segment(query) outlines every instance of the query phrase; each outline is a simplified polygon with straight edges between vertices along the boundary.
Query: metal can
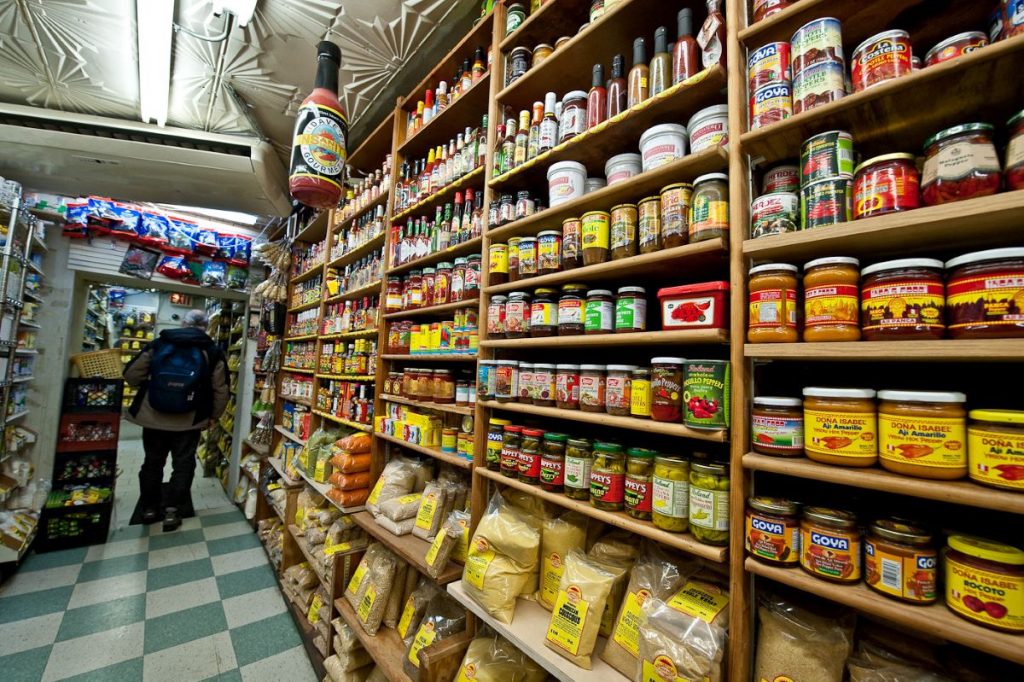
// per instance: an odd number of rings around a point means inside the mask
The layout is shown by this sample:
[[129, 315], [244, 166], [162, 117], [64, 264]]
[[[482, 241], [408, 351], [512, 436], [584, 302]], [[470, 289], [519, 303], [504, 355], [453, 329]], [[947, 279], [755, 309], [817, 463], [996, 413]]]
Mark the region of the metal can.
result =
[[791, 82], [790, 43], [782, 41], [766, 44], [752, 53], [748, 59], [748, 84], [749, 92], [754, 92], [767, 85]]
[[852, 181], [847, 178], [832, 178], [817, 181], [801, 188], [801, 229], [810, 229], [848, 222], [851, 218]]
[[907, 32], [902, 30], [890, 30], [875, 35], [862, 42], [855, 50], [852, 56], [851, 80], [854, 92], [859, 92], [880, 83], [908, 74], [912, 71], [912, 46]]
[[765, 172], [762, 182], [762, 193], [785, 192], [798, 192], [800, 185], [800, 171], [798, 165], [787, 164], [774, 167]]
[[839, 20], [833, 17], [825, 17], [808, 22], [794, 33], [791, 39], [791, 59], [794, 76], [799, 72], [819, 63], [834, 63], [843, 66], [845, 62], [842, 44], [841, 24]]
[[731, 376], [731, 363], [726, 360], [688, 360], [685, 365], [683, 389], [684, 424], [689, 428], [719, 430], [729, 428], [730, 418]]
[[958, 34], [940, 42], [927, 52], [924, 61], [924, 66], [931, 66], [938, 63], [951, 60], [979, 49], [988, 45], [989, 41], [986, 35], [979, 31], [971, 31]]
[[789, 82], [767, 85], [754, 92], [751, 96], [749, 105], [750, 119], [750, 130], [757, 129], [788, 118], [793, 114], [793, 89]]
[[800, 231], [800, 202], [797, 194], [792, 192], [774, 192], [760, 196], [751, 203], [751, 238], [756, 239], [765, 236]]
[[808, 111], [833, 101], [841, 99], [846, 96], [845, 73], [844, 67], [841, 63], [831, 62], [818, 63], [795, 74], [792, 87], [793, 95], [793, 113], [798, 114], [804, 111]]
[[913, 153], [896, 153], [871, 158], [858, 166], [855, 172], [853, 204], [853, 220], [918, 208], [920, 204], [919, 190], [920, 178]]
[[800, 186], [804, 187], [818, 180], [840, 177], [853, 178], [854, 162], [852, 135], [844, 131], [835, 130], [819, 134], [805, 140], [801, 146], [800, 167]]

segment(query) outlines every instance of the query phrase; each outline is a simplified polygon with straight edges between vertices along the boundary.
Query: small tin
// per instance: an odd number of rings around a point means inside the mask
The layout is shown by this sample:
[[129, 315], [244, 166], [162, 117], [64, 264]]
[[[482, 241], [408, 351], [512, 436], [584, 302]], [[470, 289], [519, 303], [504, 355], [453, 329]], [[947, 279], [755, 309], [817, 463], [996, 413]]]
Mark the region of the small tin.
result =
[[728, 428], [730, 419], [731, 369], [730, 361], [724, 360], [688, 360], [685, 364], [683, 391], [684, 424], [690, 428], [706, 430], [722, 430]]
[[852, 178], [854, 169], [854, 157], [852, 137], [848, 132], [835, 130], [819, 134], [805, 140], [801, 147], [800, 186], [805, 187], [811, 183], [824, 179], [840, 177], [845, 178]]
[[801, 193], [801, 229], [808, 229], [829, 226], [847, 222], [851, 220], [852, 192], [852, 180], [847, 178], [830, 178], [812, 183], [802, 188]]
[[798, 114], [804, 111], [808, 111], [833, 101], [841, 99], [846, 96], [845, 69], [841, 63], [829, 62], [822, 62], [814, 65], [794, 75], [792, 88], [793, 98], [793, 113]]
[[791, 59], [794, 76], [809, 67], [821, 63], [831, 63], [838, 64], [841, 69], [845, 62], [842, 44], [841, 24], [838, 19], [831, 17], [825, 17], [808, 22], [794, 33], [791, 39]]
[[791, 51], [789, 42], [778, 42], [768, 43], [750, 54], [748, 61], [748, 84], [749, 92], [754, 92], [767, 85], [787, 83], [791, 82]]

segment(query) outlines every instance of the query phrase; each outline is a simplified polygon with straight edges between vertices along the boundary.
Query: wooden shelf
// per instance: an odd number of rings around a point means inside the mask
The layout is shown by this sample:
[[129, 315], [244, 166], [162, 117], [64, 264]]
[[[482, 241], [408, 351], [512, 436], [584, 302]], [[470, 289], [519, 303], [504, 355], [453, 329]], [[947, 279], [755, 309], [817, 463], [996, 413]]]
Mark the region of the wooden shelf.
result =
[[859, 342], [762, 344], [744, 344], [744, 355], [749, 358], [764, 359], [814, 361], [910, 361], [933, 362], [971, 361], [996, 362], [1024, 360], [1024, 339], [949, 340]]
[[289, 281], [293, 284], [300, 283], [313, 278], [317, 275], [323, 275], [323, 261], [321, 260], [318, 264], [312, 267], [300, 274], [291, 277]]
[[443, 250], [428, 255], [422, 258], [399, 265], [395, 265], [387, 270], [386, 276], [401, 274], [413, 269], [417, 269], [443, 261], [449, 261], [459, 256], [480, 253], [483, 241], [482, 237], [476, 237], [460, 244], [451, 246]]
[[779, 457], [748, 453], [742, 457], [743, 466], [748, 469], [786, 475], [855, 487], [1017, 514], [1024, 514], [1024, 496], [1017, 492], [1001, 490], [976, 484], [968, 480], [952, 481], [937, 481], [900, 475], [878, 468], [841, 467], [818, 463], [804, 457]]
[[315, 373], [315, 370], [311, 369], [294, 368], [285, 366], [281, 366], [281, 371], [288, 372], [303, 374], [307, 374], [311, 375]]
[[716, 65], [620, 114], [576, 136], [504, 174], [488, 181], [492, 188], [499, 189], [514, 184], [528, 187], [546, 185], [546, 173], [553, 163], [569, 160], [581, 163], [587, 168], [589, 177], [605, 175], [605, 164], [610, 157], [621, 152], [639, 152], [639, 140], [644, 131], [655, 125], [666, 123], [686, 123], [693, 114], [708, 106], [724, 102], [723, 90], [726, 86], [727, 76], [724, 68]]
[[367, 296], [379, 296], [382, 280], [379, 279], [375, 281], [353, 290], [339, 294], [325, 300], [325, 304], [330, 304], [340, 302], [347, 300], [353, 300]]
[[453, 404], [442, 404], [417, 400], [398, 396], [380, 394], [379, 398], [385, 401], [409, 406], [420, 409], [472, 416], [476, 413], [473, 407], [458, 406]]
[[308, 242], [312, 243], [321, 241], [326, 236], [330, 219], [330, 211], [320, 210], [307, 226], [296, 235], [295, 241]]
[[295, 434], [284, 427], [280, 425], [275, 424], [274, 426], [275, 430], [288, 439], [298, 444], [305, 445], [307, 441], [301, 438]]
[[866, 258], [862, 264], [883, 260], [888, 256], [898, 257], [922, 253], [952, 255], [993, 246], [1003, 246], [1020, 241], [1020, 225], [1024, 223], [1024, 189], [1000, 194], [855, 221], [837, 226], [822, 228], [743, 241], [744, 254], [757, 261], [779, 261], [799, 264], [812, 258], [838, 253]]
[[[356, 220], [382, 205], [386, 205], [388, 198], [388, 192], [383, 192], [378, 197], [362, 207], [354, 210], [348, 217], [337, 220], [333, 230], [334, 234], [337, 234], [346, 228]], [[351, 254], [345, 254], [336, 258], [336, 260], [346, 257]], [[379, 165], [383, 166], [383, 155]], [[335, 211], [336, 216], [340, 211]]]
[[455, 100], [398, 146], [398, 151], [402, 159], [417, 159], [426, 156], [430, 148], [443, 145], [447, 148], [449, 141], [464, 131], [466, 127], [478, 128], [488, 110], [488, 99], [491, 73], [488, 72]]
[[320, 410], [312, 409], [312, 413], [341, 425], [364, 432], [371, 433], [372, 431], [372, 425], [364, 424], [341, 418]]
[[554, 45], [556, 33], [560, 28], [583, 24], [587, 19], [591, 4], [590, 0], [560, 0], [556, 2], [546, 2], [530, 14], [518, 28], [499, 42], [500, 51], [508, 51], [519, 45], [532, 46], [542, 42]]
[[[690, 181], [703, 174], [726, 170], [728, 166], [728, 154], [724, 148], [716, 147], [683, 158], [616, 184], [606, 187], [500, 227], [488, 229], [488, 235], [492, 242], [501, 242], [512, 236], [532, 235], [547, 227], [560, 225], [563, 220], [570, 217], [578, 217], [589, 211], [605, 210], [624, 202], [635, 202], [649, 195], [656, 194], [664, 187], [672, 183]], [[541, 67], [548, 65], [546, 60]]]
[[729, 335], [726, 330], [710, 329], [700, 330], [656, 331], [623, 334], [610, 334], [548, 337], [517, 339], [497, 339], [480, 342], [481, 346], [487, 348], [520, 349], [548, 348], [605, 347], [668, 345], [721, 344], [728, 343]]
[[478, 183], [482, 185], [484, 176], [485, 166], [480, 166], [414, 204], [396, 214], [392, 219], [392, 224], [396, 224], [408, 217], [421, 213], [432, 213], [431, 209], [448, 201], [449, 197], [453, 197], [455, 193], [465, 188]]
[[396, 444], [409, 450], [423, 454], [438, 460], [460, 468], [469, 470], [473, 467], [473, 462], [457, 455], [443, 452], [438, 448], [429, 447], [407, 442], [399, 438], [378, 432], [374, 432], [375, 437], [388, 442]]
[[[386, 238], [386, 231], [384, 231], [369, 240], [365, 243], [340, 256], [333, 258], [327, 265], [328, 268], [341, 268], [360, 259], [365, 256], [378, 250], [382, 250], [384, 246]], [[387, 200], [387, 195], [383, 195], [383, 199]]]
[[[389, 548], [421, 573], [429, 578], [427, 572], [426, 555], [431, 543], [411, 534], [396, 536], [375, 521], [373, 516], [368, 510], [352, 515], [352, 520], [369, 534]], [[448, 564], [435, 580], [442, 585], [461, 579], [462, 567], [449, 560]]]
[[479, 300], [474, 298], [456, 302], [390, 313], [383, 315], [383, 319], [401, 319], [411, 317], [421, 317], [439, 315], [439, 314], [464, 308], [476, 308], [479, 304]]
[[307, 334], [295, 336], [286, 336], [284, 339], [285, 342], [296, 342], [314, 340], [319, 336], [315, 333], [311, 334]]
[[350, 381], [375, 381], [375, 375], [339, 374], [322, 374], [318, 373], [314, 376], [319, 379]]
[[294, 488], [302, 486], [302, 481], [290, 477], [286, 473], [283, 460], [280, 458], [272, 457], [267, 460], [269, 465], [273, 468], [280, 478], [284, 487]]
[[266, 456], [269, 452], [269, 445], [265, 445], [257, 444], [252, 442], [247, 438], [243, 439], [243, 443], [253, 451], [262, 456]]
[[476, 354], [461, 353], [459, 354], [451, 353], [453, 354], [385, 354], [381, 356], [381, 359], [389, 361], [420, 361], [418, 360], [433, 362], [474, 362], [478, 359]]
[[851, 585], [837, 584], [813, 577], [799, 568], [780, 568], [763, 564], [751, 558], [746, 558], [744, 565], [749, 572], [890, 621], [920, 633], [967, 646], [1019, 664], [1024, 663], [1024, 649], [1020, 635], [1003, 633], [974, 624], [960, 617], [946, 607], [942, 602], [927, 606], [905, 604], [878, 594], [862, 583]]
[[627, 429], [670, 436], [715, 442], [727, 442], [727, 431], [697, 430], [689, 428], [680, 423], [657, 422], [649, 419], [641, 419], [630, 417], [615, 416], [604, 413], [585, 412], [578, 410], [570, 410], [516, 403], [502, 403], [495, 401], [483, 401], [479, 404], [494, 410], [534, 415], [555, 419], [594, 424], [609, 427]]
[[323, 341], [345, 339], [349, 339], [375, 337], [378, 333], [378, 329], [368, 329], [349, 332], [324, 335], [319, 336], [318, 340]]
[[603, 661], [598, 654], [605, 647], [605, 638], [599, 638], [592, 659], [593, 670], [587, 670], [577, 666], [567, 659], [545, 645], [546, 634], [551, 620], [551, 613], [535, 601], [518, 598], [512, 624], [506, 624], [496, 619], [467, 594], [461, 582], [450, 583], [447, 588], [449, 594], [476, 616], [509, 641], [560, 682], [625, 682], [629, 679]]
[[726, 561], [727, 551], [726, 547], [717, 547], [699, 542], [688, 533], [671, 533], [655, 527], [653, 523], [632, 518], [624, 512], [614, 512], [598, 509], [587, 501], [575, 500], [558, 493], [544, 491], [538, 486], [507, 477], [496, 471], [492, 471], [483, 467], [476, 467], [475, 473], [500, 484], [515, 488], [536, 496], [562, 507], [579, 512], [587, 516], [696, 556], [720, 563]]
[[298, 527], [293, 524], [288, 524], [288, 530], [300, 551], [305, 558], [310, 568], [317, 576], [322, 586], [330, 593], [332, 585], [330, 580], [320, 572], [318, 568], [319, 564], [314, 558], [308, 547], [307, 541], [303, 535], [300, 535]]
[[291, 314], [313, 309], [319, 306], [322, 301], [318, 300], [316, 301], [298, 305], [287, 309], [287, 313]]
[[343, 596], [335, 600], [335, 607], [344, 621], [355, 633], [366, 650], [371, 656], [376, 665], [380, 667], [389, 682], [413, 682], [403, 670], [403, 663], [406, 657], [407, 648], [396, 630], [382, 626], [375, 635], [368, 635], [347, 599]]
[[352, 168], [363, 170], [374, 170], [382, 166], [386, 155], [391, 153], [394, 124], [394, 112], [392, 109], [376, 128], [366, 136], [349, 156], [347, 161]]
[[300, 404], [308, 407], [312, 407], [312, 401], [310, 398], [306, 398], [297, 396], [293, 396], [285, 394], [280, 394], [279, 397], [283, 400]]
[[332, 489], [332, 485], [325, 483], [321, 483], [314, 480], [304, 472], [299, 469], [299, 473], [304, 482], [318, 492], [329, 503], [346, 514], [352, 514], [363, 511], [366, 505], [361, 505], [353, 507], [346, 507], [336, 503], [328, 496], [328, 492]]

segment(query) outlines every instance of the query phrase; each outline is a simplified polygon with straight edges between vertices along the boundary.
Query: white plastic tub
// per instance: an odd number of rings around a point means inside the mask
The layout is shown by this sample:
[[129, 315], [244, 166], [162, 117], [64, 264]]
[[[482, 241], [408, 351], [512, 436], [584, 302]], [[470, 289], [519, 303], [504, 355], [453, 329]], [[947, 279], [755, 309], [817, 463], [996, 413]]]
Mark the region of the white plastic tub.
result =
[[691, 153], [696, 153], [717, 146], [724, 146], [728, 141], [728, 117], [727, 104], [710, 106], [699, 111], [692, 116], [688, 124]]
[[549, 192], [549, 206], [553, 207], [583, 196], [587, 172], [583, 164], [573, 161], [563, 161], [550, 166], [547, 173]]
[[602, 177], [588, 177], [585, 182], [584, 194], [588, 194], [595, 191], [603, 188], [607, 186], [607, 181]]
[[657, 168], [684, 157], [687, 152], [687, 128], [678, 124], [662, 124], [650, 128], [644, 132], [640, 139], [640, 147], [642, 155], [642, 166], [644, 172]]
[[642, 160], [640, 154], [632, 153], [625, 153], [611, 157], [606, 163], [605, 167], [607, 187], [627, 180], [642, 173]]

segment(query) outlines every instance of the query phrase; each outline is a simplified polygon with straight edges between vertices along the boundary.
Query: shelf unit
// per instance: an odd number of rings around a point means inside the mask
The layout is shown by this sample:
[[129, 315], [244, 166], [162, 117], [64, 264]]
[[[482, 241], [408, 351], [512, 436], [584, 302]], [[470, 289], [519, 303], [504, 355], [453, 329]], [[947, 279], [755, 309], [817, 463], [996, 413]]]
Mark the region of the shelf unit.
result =
[[[375, 521], [372, 513], [363, 511], [352, 515], [353, 521], [369, 534], [386, 545], [407, 563], [425, 576], [430, 577], [427, 572], [428, 568], [425, 558], [430, 546], [429, 542], [411, 534], [396, 536]], [[462, 567], [450, 560], [448, 565], [441, 571], [436, 579], [430, 578], [442, 585], [461, 579]]]

